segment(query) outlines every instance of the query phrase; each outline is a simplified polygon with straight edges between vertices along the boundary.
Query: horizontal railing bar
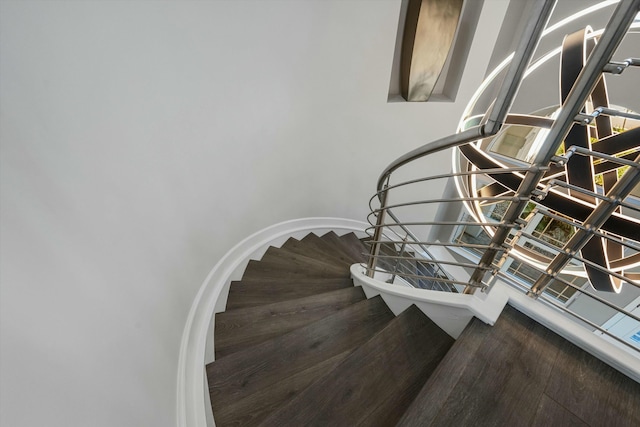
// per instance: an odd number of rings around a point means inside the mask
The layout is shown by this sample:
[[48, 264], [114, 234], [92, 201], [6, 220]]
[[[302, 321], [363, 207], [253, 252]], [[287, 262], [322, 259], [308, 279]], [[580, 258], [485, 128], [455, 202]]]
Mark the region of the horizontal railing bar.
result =
[[[598, 199], [603, 201], [612, 202], [616, 200], [610, 197], [576, 186], [560, 180], [553, 179], [548, 182], [548, 186], [557, 186], [575, 191]], [[635, 206], [623, 200], [619, 200], [617, 203], [621, 206], [632, 210], [640, 212], [640, 206]]]
[[[589, 265], [600, 271], [620, 279], [625, 282], [637, 287], [640, 287], [640, 284], [635, 283], [634, 281], [626, 277], [585, 259], [576, 254], [572, 254], [570, 258], [573, 260]], [[564, 274], [560, 272], [555, 275], [550, 275], [546, 272], [534, 265], [527, 263], [526, 266], [535, 270], [540, 273], [539, 276], [549, 276], [556, 280], [559, 276], [559, 274]], [[527, 235], [528, 238], [537, 239], [530, 235]], [[558, 252], [562, 252], [562, 250], [554, 249]], [[520, 262], [517, 258], [512, 257]]]
[[[406, 234], [405, 240], [408, 236], [415, 242], [412, 244], [417, 244], [422, 252], [419, 254], [426, 257], [432, 259], [434, 258], [427, 246], [417, 243], [419, 239], [413, 234], [409, 228], [401, 224], [398, 224], [401, 228]], [[374, 236], [383, 229], [374, 227], [373, 229], [369, 228], [366, 230], [368, 234]], [[390, 216], [394, 221], [399, 222], [398, 218], [395, 215], [391, 210], [388, 210], [386, 214]], [[438, 265], [438, 269], [445, 277], [450, 278], [449, 274], [445, 271]], [[373, 261], [375, 262], [375, 258], [372, 256], [370, 259], [369, 265]], [[401, 236], [398, 233], [391, 229], [392, 232], [399, 237]], [[371, 214], [367, 217], [370, 218]]]
[[371, 228], [400, 226], [401, 224], [406, 226], [435, 225], [439, 225], [454, 226], [459, 225], [482, 226], [507, 227], [512, 228], [516, 228], [521, 225], [517, 223], [509, 223], [511, 224], [492, 222], [471, 222], [449, 221], [425, 221], [423, 222], [413, 222], [391, 223], [379, 225], [373, 225], [373, 223]]
[[423, 259], [419, 258], [402, 256], [384, 255], [379, 254], [374, 257], [378, 262], [382, 260], [393, 261], [397, 262], [396, 268], [405, 266], [405, 264], [416, 263], [413, 267], [417, 267], [417, 263], [424, 264], [430, 264], [433, 269], [435, 273], [441, 273], [443, 278], [451, 279], [449, 275], [441, 268], [440, 264], [445, 264], [437, 260]]
[[548, 165], [543, 167], [522, 167], [500, 168], [493, 168], [460, 172], [451, 172], [451, 173], [435, 175], [416, 179], [388, 186], [388, 187], [377, 192], [372, 197], [373, 200], [382, 193], [400, 187], [408, 185], [440, 179], [446, 179], [454, 177], [493, 174], [491, 175], [500, 174], [508, 174], [516, 172], [522, 172], [548, 170]]
[[[422, 260], [418, 258], [388, 255], [377, 255], [376, 257], [379, 259], [402, 260], [413, 261], [424, 263], [431, 263], [431, 262], [440, 264], [457, 266], [469, 268], [473, 268], [477, 267], [477, 264], [449, 261], [436, 259], [430, 260], [425, 260], [427, 259]], [[487, 267], [483, 267], [490, 271], [494, 269]]]
[[545, 302], [570, 315], [596, 329], [608, 336], [623, 344], [636, 352], [640, 351], [636, 347], [608, 331], [601, 326], [595, 323], [576, 313], [564, 306], [543, 294], [543, 298]]
[[409, 274], [415, 272], [410, 267], [401, 263], [393, 267], [395, 268], [394, 272], [394, 276], [390, 279], [390, 282], [393, 283], [393, 281], [396, 275], [399, 275], [404, 277], [404, 274], [407, 273]]
[[[419, 280], [432, 280], [436, 282], [440, 282], [450, 284], [466, 285], [466, 282], [459, 281], [438, 277], [430, 276], [426, 276], [408, 273], [403, 273], [397, 272], [397, 275], [401, 277], [411, 278]], [[417, 289], [425, 289], [419, 287]]]
[[[406, 236], [411, 238], [415, 243], [419, 240], [415, 235], [408, 227], [401, 225], [402, 230], [406, 233]], [[413, 244], [417, 244], [420, 248], [429, 258], [433, 258], [433, 256], [426, 246], [418, 243]], [[396, 223], [400, 224], [400, 222], [393, 212], [389, 208], [387, 211], [387, 215], [391, 217]], [[439, 269], [446, 277], [450, 277], [446, 271]]]
[[[639, 322], [640, 322], [640, 317], [639, 317], [616, 305], [584, 289], [577, 285], [566, 280], [558, 276], [554, 278], [562, 284], [571, 288], [605, 305], [613, 310]], [[515, 281], [511, 274], [505, 271], [498, 271], [498, 275], [509, 282], [512, 285], [519, 285], [523, 290], [528, 291], [529, 289], [520, 282]]]
[[[521, 236], [534, 241], [556, 252], [562, 252], [562, 248], [555, 246], [549, 242], [543, 240], [538, 237], [531, 234], [523, 231], [521, 234]], [[529, 248], [528, 248], [523, 248], [531, 251], [533, 250]]]
[[595, 110], [600, 111], [600, 114], [611, 116], [621, 117], [634, 119], [636, 120], [640, 120], [640, 115], [632, 113], [600, 106]]
[[[558, 302], [554, 301], [553, 297], [547, 295], [543, 293], [542, 296], [542, 302], [549, 304], [552, 303], [558, 309], [563, 312], [568, 312], [566, 313], [571, 314], [574, 312], [568, 310], [565, 306]], [[525, 292], [529, 290], [528, 288], [521, 283], [514, 280], [503, 272], [499, 272], [498, 274], [505, 279], [508, 280], [511, 285], [521, 288]], [[612, 306], [611, 308], [623, 314], [631, 314], [623, 310], [618, 307]], [[630, 347], [637, 352], [639, 350], [623, 341], [622, 342]], [[610, 336], [615, 337], [610, 333], [608, 331], [604, 330], [605, 333]], [[629, 317], [635, 318], [637, 316], [630, 315]], [[593, 325], [600, 327], [594, 323]]]
[[[416, 270], [417, 266], [415, 265], [400, 263], [396, 269], [396, 273], [403, 275], [408, 278], [410, 278], [406, 275], [411, 275], [415, 274], [417, 279], [426, 278], [435, 279], [439, 280], [442, 279], [453, 280], [441, 275], [431, 276], [422, 275], [421, 273]], [[438, 272], [433, 272], [436, 274]]]
[[[616, 202], [608, 202], [604, 201], [596, 206], [583, 223], [588, 229], [577, 231], [564, 246], [564, 252], [558, 254], [550, 263], [547, 270], [549, 274], [554, 274], [563, 269], [563, 268], [576, 253], [584, 247], [593, 235], [590, 231], [590, 229], [599, 229], [611, 215], [613, 215], [618, 206]], [[640, 178], [640, 164], [637, 164], [633, 169], [629, 169], [613, 186], [608, 192], [611, 198], [616, 197], [623, 199], [632, 191]], [[532, 295], [540, 294], [547, 285], [551, 276], [544, 276], [539, 278], [532, 287]]]
[[[461, 247], [466, 248], [485, 249], [489, 248], [489, 245], [466, 244], [446, 243], [435, 241], [430, 242], [428, 241], [417, 241], [413, 244], [420, 244], [432, 246], [442, 246]], [[373, 240], [369, 242], [373, 244], [384, 243], [388, 243], [401, 244], [403, 241], [397, 241]]]
[[579, 113], [575, 119], [582, 125], [587, 125], [592, 123], [594, 119], [595, 119], [601, 115], [613, 117], [621, 117], [633, 119], [640, 120], [640, 115], [622, 111], [601, 106], [596, 108], [595, 108], [593, 112], [589, 114]]
[[[409, 277], [419, 279], [433, 279], [436, 281], [441, 281], [445, 283], [455, 284], [467, 286], [467, 281], [458, 281], [450, 279], [445, 279], [443, 278], [426, 276], [406, 274], [404, 275], [399, 273], [395, 273], [399, 276], [404, 277]], [[373, 270], [378, 273], [393, 274], [391, 272], [377, 268]]]
[[614, 74], [621, 74], [624, 70], [630, 66], [640, 66], [640, 59], [634, 58], [628, 58], [622, 61], [612, 61], [606, 65], [603, 71], [608, 72]]
[[[620, 166], [616, 165], [612, 165], [609, 161], [601, 160], [603, 161], [594, 162], [594, 174], [598, 175], [599, 174], [603, 174], [608, 172], [612, 172], [614, 170], [619, 168]], [[619, 158], [629, 160], [633, 160], [635, 155], [639, 151], [635, 150], [637, 151], [628, 152], [625, 154], [620, 156]]]
[[436, 203], [447, 203], [465, 201], [507, 201], [511, 202], [526, 201], [530, 199], [527, 197], [505, 196], [501, 197], [474, 197], [447, 198], [424, 200], [412, 202], [400, 203], [392, 205], [388, 205], [383, 208], [374, 209], [372, 213], [376, 214], [383, 211], [394, 208], [410, 206], [431, 204]]
[[503, 279], [508, 282], [509, 285], [512, 286], [520, 288], [523, 292], [527, 292], [531, 289], [527, 286], [516, 277], [512, 277], [510, 274], [505, 271], [502, 271], [498, 270], [496, 274], [497, 274], [497, 276]]
[[509, 255], [509, 258], [524, 264], [529, 268], [535, 270], [538, 276], [546, 274], [545, 271], [540, 268], [536, 265], [529, 264], [522, 261], [518, 259], [511, 255]]
[[577, 285], [574, 284], [558, 276], [555, 279], [559, 282], [576, 290], [576, 291], [589, 297], [628, 317], [640, 322], [640, 317], [633, 314], [620, 307], [619, 307], [603, 298], [591, 293]]
[[[640, 251], [640, 245], [636, 244], [636, 242], [615, 237], [615, 235], [610, 234], [602, 232], [596, 229], [590, 229], [593, 234], [599, 237], [604, 238], [615, 243], [617, 243], [634, 250]], [[589, 229], [580, 223], [574, 222], [564, 217], [545, 210], [539, 210], [540, 213], [551, 218], [585, 231]]]
[[596, 198], [600, 200], [609, 201], [611, 200], [606, 196], [592, 191], [560, 180], [553, 179], [548, 182], [549, 187], [560, 187], [572, 190], [588, 196]]
[[549, 186], [559, 186], [568, 189], [570, 189], [606, 202], [616, 202], [619, 206], [635, 211], [640, 212], [640, 206], [636, 206], [623, 200], [618, 200], [614, 198], [587, 190], [581, 187], [566, 183], [566, 182], [553, 179], [549, 181]]
[[548, 216], [553, 219], [575, 226], [579, 228], [583, 228], [583, 227], [580, 223], [576, 222], [573, 221], [564, 216], [560, 215], [554, 213], [549, 210], [543, 209], [543, 206], [540, 205], [536, 207], [536, 211], [543, 215]]
[[595, 157], [614, 163], [620, 164], [624, 166], [628, 166], [634, 168], [640, 168], [638, 162], [621, 158], [598, 152], [586, 149], [586, 148], [576, 146], [572, 146], [566, 151], [565, 155], [571, 152], [581, 155], [585, 157]]
[[616, 237], [612, 235], [601, 232], [597, 230], [592, 230], [594, 235], [603, 238], [607, 239], [607, 240], [621, 245], [634, 250], [640, 252], [640, 244], [638, 244], [634, 241], [624, 240]]
[[598, 264], [591, 261], [585, 259], [576, 254], [573, 254], [572, 258], [592, 267], [597, 270], [605, 273], [609, 275], [617, 278], [633, 286], [640, 288], [640, 284], [616, 272], [607, 269], [603, 267]]
[[622, 200], [618, 202], [619, 206], [629, 209], [636, 212], [640, 212], [640, 206], [635, 206], [629, 203], [624, 200]]

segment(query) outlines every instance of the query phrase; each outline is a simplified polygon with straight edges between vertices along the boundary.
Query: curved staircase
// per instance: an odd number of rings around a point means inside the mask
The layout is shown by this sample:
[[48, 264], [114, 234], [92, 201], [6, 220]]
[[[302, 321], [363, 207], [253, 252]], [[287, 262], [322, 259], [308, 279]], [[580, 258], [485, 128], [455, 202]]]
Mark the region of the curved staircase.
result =
[[260, 261], [250, 261], [241, 281], [231, 283], [226, 312], [217, 314], [215, 321], [215, 361], [206, 367], [216, 426], [353, 425], [395, 425], [454, 341], [413, 305], [396, 318], [379, 296], [367, 299], [360, 287], [354, 287], [349, 274], [349, 265], [365, 261], [366, 247], [353, 233], [341, 236], [331, 232], [319, 237], [311, 233], [301, 240], [290, 239], [280, 248], [270, 248]]
[[226, 312], [215, 314], [215, 361], [206, 366], [212, 408], [216, 426], [479, 426], [607, 425], [640, 426], [640, 385], [514, 309], [507, 306], [493, 328], [474, 318], [456, 342], [413, 305], [395, 317], [379, 296], [367, 299], [360, 287], [354, 287], [349, 276], [349, 265], [365, 261], [366, 246], [353, 234], [339, 236], [331, 232], [320, 237], [310, 234], [301, 240], [291, 238], [280, 248], [270, 247], [260, 261], [250, 261], [241, 280], [231, 283]]

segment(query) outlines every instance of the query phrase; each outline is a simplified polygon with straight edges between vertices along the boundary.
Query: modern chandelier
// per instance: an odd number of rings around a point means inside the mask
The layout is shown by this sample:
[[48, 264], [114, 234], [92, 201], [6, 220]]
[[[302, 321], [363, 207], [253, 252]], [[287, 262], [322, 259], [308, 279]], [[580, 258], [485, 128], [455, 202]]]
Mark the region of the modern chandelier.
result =
[[[553, 276], [566, 274], [586, 277], [597, 291], [620, 292], [625, 281], [637, 285], [640, 280], [640, 216], [638, 202], [629, 196], [640, 184], [640, 115], [610, 102], [604, 74], [619, 74], [629, 67], [640, 65], [640, 60], [632, 58], [609, 63], [588, 96], [580, 112], [571, 118], [573, 123], [563, 141], [549, 138], [550, 130], [561, 115], [561, 110], [603, 32], [587, 27], [565, 36], [561, 46], [545, 54], [528, 66], [525, 78], [555, 56], [560, 55], [558, 103], [531, 114], [508, 114], [502, 129], [495, 135], [458, 147], [454, 151], [454, 171], [458, 193], [469, 214], [479, 223], [486, 221], [486, 212], [497, 205], [523, 201], [519, 192], [529, 170], [541, 171], [541, 177], [527, 197], [527, 206], [516, 221], [507, 241], [509, 255]], [[548, 222], [554, 220], [563, 227], [555, 252], [545, 250], [531, 235], [526, 244], [519, 243], [519, 231], [534, 217], [534, 213]], [[492, 107], [483, 115], [470, 115], [471, 110], [496, 77], [509, 63], [511, 56], [497, 67], [479, 88], [466, 110], [459, 128], [460, 132], [485, 121]], [[547, 29], [543, 35], [552, 32], [575, 19], [614, 2], [605, 2], [578, 13]], [[550, 162], [541, 163], [536, 155], [542, 148], [555, 152]], [[503, 224], [483, 225], [484, 231], [492, 238]], [[544, 287], [533, 285], [532, 293], [540, 293]], [[632, 30], [640, 27], [637, 19], [631, 26]]]

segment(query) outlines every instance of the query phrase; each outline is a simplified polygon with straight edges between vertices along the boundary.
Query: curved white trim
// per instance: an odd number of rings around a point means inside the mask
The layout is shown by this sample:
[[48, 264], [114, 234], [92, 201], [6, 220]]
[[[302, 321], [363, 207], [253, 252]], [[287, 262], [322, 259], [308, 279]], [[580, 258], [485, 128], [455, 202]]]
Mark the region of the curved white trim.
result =
[[368, 277], [365, 273], [365, 267], [359, 264], [355, 264], [350, 267], [354, 284], [362, 286], [368, 298], [379, 294], [392, 311], [397, 315], [413, 303], [424, 312], [428, 317], [453, 338], [457, 338], [470, 320], [474, 316], [488, 324], [493, 325], [501, 313], [508, 300], [507, 294], [499, 290], [493, 289], [488, 293], [465, 294], [445, 292], [407, 287], [395, 284], [389, 284], [383, 281]]
[[201, 286], [197, 295], [192, 304], [183, 332], [180, 348], [177, 377], [177, 427], [207, 427], [204, 385], [204, 365], [207, 334], [218, 299], [224, 287], [237, 267], [249, 258], [251, 254], [273, 241], [300, 232], [311, 232], [315, 230], [339, 230], [363, 232], [370, 224], [360, 221], [338, 218], [304, 218], [284, 222], [268, 227], [253, 234], [234, 246], [213, 268]]

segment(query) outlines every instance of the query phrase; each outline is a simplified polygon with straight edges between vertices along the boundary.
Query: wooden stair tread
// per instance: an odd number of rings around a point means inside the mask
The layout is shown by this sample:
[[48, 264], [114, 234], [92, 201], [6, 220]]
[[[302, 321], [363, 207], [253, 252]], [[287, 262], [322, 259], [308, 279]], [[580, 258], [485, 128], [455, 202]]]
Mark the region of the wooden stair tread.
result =
[[333, 245], [339, 250], [355, 262], [366, 262], [366, 257], [361, 252], [366, 252], [366, 248], [358, 241], [358, 247], [355, 247], [349, 235], [339, 236], [334, 232], [332, 231], [320, 236], [324, 241]]
[[350, 265], [360, 261], [356, 258], [355, 258], [349, 253], [343, 250], [343, 245], [336, 246], [334, 242], [327, 240], [322, 236], [317, 238], [318, 243], [323, 250], [341, 259], [345, 260]]
[[216, 314], [215, 325], [215, 353], [217, 359], [311, 323], [366, 298], [361, 287], [352, 287], [287, 301], [228, 311]]
[[[346, 278], [326, 277], [300, 277], [288, 278], [266, 277], [264, 278], [250, 278], [232, 282], [233, 285], [239, 284], [243, 284], [247, 286], [255, 284], [258, 285], [273, 286], [279, 284], [287, 285], [290, 284], [318, 284], [336, 282], [341, 282]], [[347, 282], [352, 283], [348, 278]]]
[[303, 250], [302, 254], [296, 250], [292, 250], [287, 247], [278, 248], [270, 247], [261, 258], [260, 263], [278, 264], [288, 268], [303, 268], [308, 272], [314, 269], [325, 270], [332, 270], [343, 271], [344, 265], [331, 258], [325, 259], [318, 257], [316, 252], [307, 252], [311, 243], [303, 239], [298, 245], [298, 250]]
[[325, 243], [325, 244], [329, 245], [335, 249], [332, 250], [338, 251], [351, 259], [356, 260], [358, 257], [353, 254], [347, 246], [346, 242], [342, 240], [342, 238], [334, 232], [332, 231], [321, 236], [321, 238]]
[[447, 356], [446, 362], [441, 364], [423, 387], [398, 423], [398, 426], [420, 426], [424, 423], [431, 424], [427, 420], [432, 420], [436, 415], [449, 396], [449, 392], [454, 388], [464, 374], [464, 368], [475, 355], [490, 331], [490, 327], [484, 324], [479, 320], [474, 318], [454, 343]]
[[[379, 296], [350, 304], [350, 299], [362, 299], [362, 291], [352, 285], [347, 266], [367, 258], [360, 253], [368, 251], [363, 240], [351, 233], [343, 236], [328, 233], [320, 237], [312, 234], [300, 240], [290, 239], [281, 247], [268, 250], [262, 262], [252, 261], [243, 280], [231, 284], [226, 312], [216, 316], [216, 347], [220, 348], [219, 359], [206, 367], [215, 420], [218, 426], [293, 425], [383, 426], [516, 425], [640, 425], [640, 389], [635, 382], [508, 306], [493, 328], [474, 318], [455, 343], [413, 305], [395, 319]], [[323, 309], [318, 302], [334, 292], [347, 298]], [[380, 254], [397, 255], [400, 245], [386, 244]], [[381, 268], [394, 269], [395, 259], [377, 263]], [[409, 274], [418, 263], [410, 259], [406, 264]]]
[[361, 242], [361, 240], [353, 233], [348, 233], [339, 237], [342, 238], [341, 239], [348, 248], [350, 248], [350, 252], [354, 254], [354, 258], [359, 262], [366, 262], [368, 257], [369, 248]]
[[530, 426], [553, 425], [580, 425], [601, 426], [640, 426], [640, 387], [637, 382], [615, 370], [532, 319], [507, 305], [493, 327], [474, 319], [466, 328], [420, 392], [398, 426], [425, 426], [491, 425], [502, 426], [523, 425]]
[[289, 240], [282, 245], [281, 249], [295, 252], [308, 254], [335, 265], [349, 266], [355, 262], [355, 261], [342, 252], [338, 250], [331, 244], [325, 241], [317, 235], [310, 233], [301, 240], [299, 241], [291, 241]]
[[216, 424], [218, 427], [233, 426], [251, 427], [256, 426], [290, 399], [298, 394], [318, 379], [330, 373], [351, 351], [350, 349], [312, 366], [298, 373], [272, 384], [266, 389], [233, 402], [224, 407], [219, 408], [215, 415]]
[[330, 375], [322, 377], [266, 419], [260, 426], [305, 425], [325, 426], [330, 425], [393, 425], [412, 401], [415, 393], [435, 369], [453, 343], [453, 339], [430, 320], [416, 306], [411, 306], [368, 341], [360, 346], [339, 364]]
[[337, 266], [329, 266], [318, 263], [308, 265], [301, 263], [299, 258], [296, 263], [288, 264], [283, 260], [275, 261], [250, 261], [244, 274], [242, 279], [273, 278], [303, 278], [307, 277], [326, 278], [333, 278], [348, 277], [350, 273], [348, 268]]
[[266, 390], [269, 386], [309, 368], [329, 358], [356, 347], [370, 338], [394, 317], [380, 297], [375, 297], [349, 306], [331, 315], [313, 323], [215, 361], [206, 367], [212, 406], [215, 414], [217, 410], [259, 391]]
[[335, 290], [353, 287], [353, 283], [350, 277], [344, 277], [340, 278], [317, 278], [313, 279], [297, 278], [292, 278], [280, 279], [276, 278], [243, 280], [238, 282], [232, 282], [229, 291], [229, 295], [227, 303], [227, 310], [232, 310], [266, 304], [270, 304], [282, 301], [291, 300], [310, 296]]

